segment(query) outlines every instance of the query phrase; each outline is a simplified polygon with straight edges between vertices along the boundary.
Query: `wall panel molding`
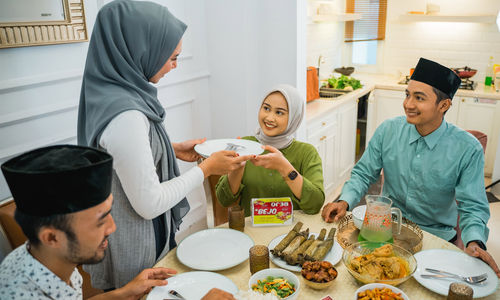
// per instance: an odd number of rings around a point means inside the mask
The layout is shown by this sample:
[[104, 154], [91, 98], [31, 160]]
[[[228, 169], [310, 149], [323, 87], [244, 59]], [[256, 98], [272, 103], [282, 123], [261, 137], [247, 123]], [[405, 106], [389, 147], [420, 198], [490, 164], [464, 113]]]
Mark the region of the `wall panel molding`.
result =
[[72, 69], [74, 70], [62, 71], [60, 72], [46, 73], [38, 75], [28, 76], [11, 79], [5, 80], [0, 80], [0, 91], [8, 89], [17, 89], [28, 86], [40, 84], [53, 82], [61, 80], [74, 80], [81, 79], [83, 73], [83, 69]]
[[78, 104], [75, 104], [67, 102], [61, 102], [59, 103], [55, 103], [51, 105], [19, 111], [12, 113], [4, 115], [0, 115], [0, 128], [29, 120], [43, 117], [48, 115], [65, 112], [74, 109], [78, 109]]
[[176, 85], [190, 81], [192, 81], [208, 77], [210, 76], [210, 72], [207, 70], [203, 70], [198, 72], [186, 74], [181, 75], [173, 79], [164, 81], [165, 82], [155, 85], [159, 89], [170, 86]]
[[70, 131], [61, 132], [58, 134], [54, 135], [43, 138], [37, 140], [24, 143], [12, 146], [6, 148], [0, 149], [0, 159], [6, 159], [19, 154], [33, 149], [42, 147], [58, 143], [58, 144], [62, 143], [66, 143], [72, 140], [76, 139], [76, 133], [72, 130]]

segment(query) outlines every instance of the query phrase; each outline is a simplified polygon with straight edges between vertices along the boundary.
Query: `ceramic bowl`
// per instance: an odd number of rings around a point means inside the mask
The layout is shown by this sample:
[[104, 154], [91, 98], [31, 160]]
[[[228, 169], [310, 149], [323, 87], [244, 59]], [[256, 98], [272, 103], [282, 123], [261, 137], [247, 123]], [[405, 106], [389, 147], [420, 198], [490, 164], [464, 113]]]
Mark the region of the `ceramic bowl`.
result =
[[[324, 289], [332, 285], [337, 277], [327, 282], [323, 282], [319, 283], [317, 282], [311, 281], [305, 278], [302, 272], [305, 269], [302, 269], [301, 273], [301, 277], [302, 277], [304, 283], [311, 288], [319, 290]], [[333, 265], [331, 267], [337, 272], [337, 276], [338, 276], [338, 272], [337, 271]]]
[[357, 242], [349, 246], [344, 249], [342, 260], [347, 269], [352, 276], [359, 281], [366, 284], [369, 283], [382, 283], [396, 286], [411, 278], [417, 267], [417, 263], [415, 257], [410, 252], [403, 248], [393, 244], [393, 251], [396, 256], [400, 257], [407, 262], [407, 275], [401, 278], [386, 280], [382, 280], [374, 278], [368, 275], [362, 275], [352, 269], [351, 265], [351, 261], [357, 257], [368, 254], [373, 252], [374, 248], [375, 249], [388, 243], [361, 242]]
[[298, 295], [300, 291], [300, 282], [297, 276], [291, 272], [283, 269], [275, 268], [270, 268], [268, 269], [264, 269], [253, 274], [249, 280], [248, 285], [250, 290], [252, 290], [252, 285], [257, 283], [258, 280], [265, 280], [268, 276], [277, 277], [281, 277], [285, 279], [289, 282], [294, 285], [295, 289], [294, 293], [285, 298], [281, 298], [281, 300], [294, 300], [298, 299]]
[[355, 227], [356, 227], [361, 230], [361, 229], [364, 219], [366, 211], [366, 205], [360, 205], [362, 206], [355, 207], [352, 211], [353, 220]]
[[362, 286], [356, 290], [356, 291], [353, 298], [354, 300], [358, 300], [358, 293], [368, 290], [372, 290], [376, 288], [380, 289], [387, 288], [391, 289], [392, 291], [396, 293], [400, 293], [402, 298], [405, 300], [409, 300], [409, 298], [404, 292], [397, 288], [393, 286], [387, 284], [377, 283], [371, 283]]

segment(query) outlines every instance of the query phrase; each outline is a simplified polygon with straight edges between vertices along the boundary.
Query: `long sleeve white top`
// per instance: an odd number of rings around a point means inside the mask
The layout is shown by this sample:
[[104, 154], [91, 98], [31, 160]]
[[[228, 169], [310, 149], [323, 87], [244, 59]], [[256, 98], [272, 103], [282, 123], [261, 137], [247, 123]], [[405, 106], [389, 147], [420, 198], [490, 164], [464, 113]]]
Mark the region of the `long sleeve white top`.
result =
[[112, 155], [114, 160], [113, 167], [134, 210], [142, 217], [146, 219], [152, 219], [170, 209], [178, 203], [191, 191], [203, 183], [204, 177], [203, 171], [197, 165], [182, 175], [167, 181], [160, 183], [154, 163], [149, 138], [150, 125], [148, 119], [142, 112], [135, 110], [128, 110], [117, 115], [107, 126], [104, 130], [99, 141], [99, 145]]

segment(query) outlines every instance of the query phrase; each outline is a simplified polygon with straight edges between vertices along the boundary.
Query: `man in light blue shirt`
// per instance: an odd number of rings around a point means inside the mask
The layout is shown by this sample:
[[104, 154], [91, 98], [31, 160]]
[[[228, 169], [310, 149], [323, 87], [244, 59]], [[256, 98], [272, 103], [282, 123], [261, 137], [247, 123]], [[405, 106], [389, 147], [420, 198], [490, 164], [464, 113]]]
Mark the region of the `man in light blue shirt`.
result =
[[365, 194], [371, 184], [377, 181], [383, 168], [385, 180], [382, 194], [393, 200], [393, 205], [401, 209], [404, 216], [418, 224], [421, 228], [446, 240], [456, 240], [456, 231], [457, 215], [460, 215], [461, 238], [467, 246], [465, 250], [468, 254], [480, 258], [491, 266], [500, 278], [500, 270], [493, 259], [486, 250], [485, 244], [488, 238], [488, 229], [486, 225], [490, 216], [488, 203], [484, 187], [484, 159], [483, 148], [477, 139], [467, 132], [447, 122], [443, 118], [460, 83], [458, 76], [451, 70], [437, 63], [421, 58], [417, 65], [406, 90], [406, 97], [403, 104], [406, 115], [387, 120], [378, 127], [362, 157], [353, 169], [350, 180], [344, 185], [340, 199], [323, 207], [322, 216], [327, 222], [336, 221], [343, 216], [348, 208], [353, 208]]

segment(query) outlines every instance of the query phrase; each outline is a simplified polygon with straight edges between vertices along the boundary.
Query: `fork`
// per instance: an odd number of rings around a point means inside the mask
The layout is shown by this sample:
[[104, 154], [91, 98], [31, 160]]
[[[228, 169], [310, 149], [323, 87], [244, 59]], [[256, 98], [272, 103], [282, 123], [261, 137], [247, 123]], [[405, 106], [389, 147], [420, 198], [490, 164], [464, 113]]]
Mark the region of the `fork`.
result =
[[174, 290], [169, 290], [168, 293], [182, 300], [183, 299], [187, 299], [185, 298], [176, 291]]
[[426, 271], [437, 274], [439, 275], [435, 275], [423, 274], [421, 276], [424, 278], [454, 278], [462, 280], [469, 283], [474, 284], [482, 282], [486, 280], [488, 276], [486, 273], [480, 275], [474, 276], [461, 276], [451, 273], [445, 271], [437, 270], [429, 268], [425, 268]]

